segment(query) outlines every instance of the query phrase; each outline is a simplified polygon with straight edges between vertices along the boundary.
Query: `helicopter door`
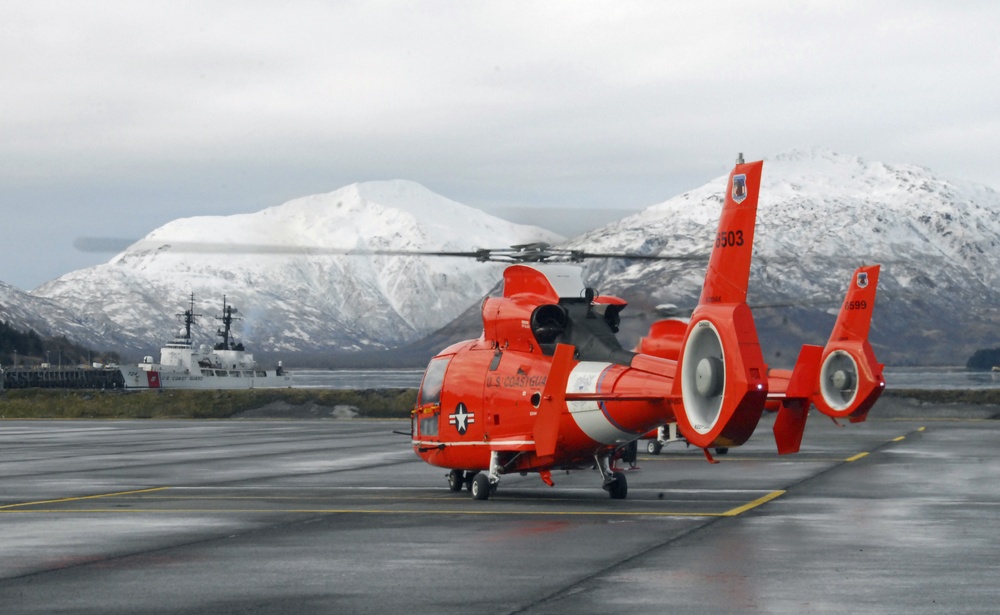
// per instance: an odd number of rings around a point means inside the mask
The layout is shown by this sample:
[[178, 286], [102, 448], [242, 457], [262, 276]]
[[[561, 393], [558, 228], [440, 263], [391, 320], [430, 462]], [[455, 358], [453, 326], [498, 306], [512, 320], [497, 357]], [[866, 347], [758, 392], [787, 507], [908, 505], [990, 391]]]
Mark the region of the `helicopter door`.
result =
[[425, 372], [418, 395], [416, 412], [414, 418], [416, 433], [419, 437], [429, 437], [437, 439], [439, 434], [440, 398], [446, 371], [451, 359], [451, 356], [432, 359]]
[[494, 408], [501, 406], [497, 401], [499, 386], [491, 386], [491, 383], [498, 383], [499, 381], [496, 374], [503, 356], [503, 352], [499, 349], [496, 349], [488, 367], [483, 395], [487, 429], [488, 431], [491, 426], [500, 426], [500, 416], [494, 412]]

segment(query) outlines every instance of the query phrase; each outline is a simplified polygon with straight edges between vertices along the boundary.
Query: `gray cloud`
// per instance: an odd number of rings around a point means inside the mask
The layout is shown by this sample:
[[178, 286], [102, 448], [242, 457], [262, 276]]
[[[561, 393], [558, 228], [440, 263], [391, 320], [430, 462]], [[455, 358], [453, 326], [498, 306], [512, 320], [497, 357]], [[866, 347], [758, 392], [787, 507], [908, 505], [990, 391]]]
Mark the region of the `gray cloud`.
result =
[[992, 3], [742, 3], [579, 2], [503, 3], [433, 2], [305, 2], [282, 6], [267, 2], [7, 2], [0, 10], [0, 83], [0, 244], [4, 248], [0, 279], [27, 288], [102, 258], [73, 252], [71, 239], [80, 234], [140, 236], [174, 217], [253, 211], [301, 195], [332, 190], [358, 180], [409, 178], [462, 203], [509, 212], [543, 208], [638, 209], [660, 201], [726, 172], [738, 150], [753, 158], [814, 145], [885, 161], [909, 162], [995, 186], [1000, 130], [995, 34], [1000, 8]]

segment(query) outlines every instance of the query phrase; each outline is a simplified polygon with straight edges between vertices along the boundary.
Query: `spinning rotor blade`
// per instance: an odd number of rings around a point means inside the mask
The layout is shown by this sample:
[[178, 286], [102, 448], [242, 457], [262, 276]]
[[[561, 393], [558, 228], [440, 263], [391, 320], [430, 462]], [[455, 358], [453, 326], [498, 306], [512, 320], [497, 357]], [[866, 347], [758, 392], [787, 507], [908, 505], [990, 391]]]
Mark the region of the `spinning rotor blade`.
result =
[[489, 253], [485, 250], [467, 251], [438, 251], [375, 250], [280, 244], [218, 243], [163, 240], [140, 240], [136, 241], [120, 238], [88, 237], [79, 237], [73, 243], [74, 247], [81, 252], [102, 253], [118, 253], [130, 248], [200, 254], [206, 253], [293, 255], [423, 255], [480, 258]]
[[323, 255], [366, 255], [451, 257], [470, 258], [483, 262], [523, 263], [544, 262], [581, 262], [586, 259], [616, 259], [658, 261], [707, 261], [709, 256], [696, 254], [674, 255], [658, 255], [631, 253], [590, 253], [580, 250], [554, 248], [544, 243], [534, 243], [494, 249], [485, 248], [466, 251], [433, 251], [355, 248], [351, 249], [316, 246], [300, 246], [277, 244], [219, 243], [161, 240], [146, 240], [132, 241], [120, 238], [80, 237], [74, 241], [74, 246], [78, 251], [96, 253], [118, 253], [130, 248], [172, 252], [177, 253], [216, 254]]

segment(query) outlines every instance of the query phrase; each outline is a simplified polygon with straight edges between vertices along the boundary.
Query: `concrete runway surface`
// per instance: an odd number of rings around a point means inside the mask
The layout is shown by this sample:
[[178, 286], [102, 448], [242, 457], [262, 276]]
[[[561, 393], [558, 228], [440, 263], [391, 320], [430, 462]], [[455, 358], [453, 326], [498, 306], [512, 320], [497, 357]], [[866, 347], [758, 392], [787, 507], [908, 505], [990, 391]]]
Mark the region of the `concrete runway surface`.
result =
[[628, 500], [611, 500], [600, 488], [596, 470], [554, 475], [556, 486], [549, 489], [535, 476], [507, 476], [488, 502], [448, 491], [443, 470], [423, 464], [393, 429], [409, 429], [406, 421], [0, 421], [0, 613], [621, 613], [996, 613], [1000, 602], [1000, 420], [878, 419], [877, 406], [869, 423], [841, 427], [813, 412], [800, 454], [777, 457], [766, 416], [751, 442], [708, 465], [700, 451], [670, 444], [659, 456], [640, 454], [639, 469], [628, 472]]

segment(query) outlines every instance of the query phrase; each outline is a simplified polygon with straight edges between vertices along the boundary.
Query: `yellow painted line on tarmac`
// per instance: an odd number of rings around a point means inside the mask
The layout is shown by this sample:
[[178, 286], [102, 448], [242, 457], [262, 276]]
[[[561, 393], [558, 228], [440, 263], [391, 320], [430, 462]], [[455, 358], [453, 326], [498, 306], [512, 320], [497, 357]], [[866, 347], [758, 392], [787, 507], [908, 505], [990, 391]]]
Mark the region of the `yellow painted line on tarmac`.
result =
[[[845, 460], [847, 462], [851, 462], [856, 461], [865, 457], [869, 455], [869, 452], [864, 452], [853, 456]], [[890, 440], [889, 442], [899, 442], [905, 440], [907, 436], [899, 436]], [[922, 432], [926, 430], [926, 426], [922, 426], [916, 429], [917, 432]]]
[[[378, 509], [345, 508], [341, 509], [151, 509], [78, 509], [70, 510], [58, 509], [0, 510], [0, 514], [101, 514], [116, 513], [161, 514], [165, 513], [184, 514], [374, 514], [397, 515], [452, 515], [475, 516], [612, 516], [635, 517], [728, 517], [735, 516], [763, 503], [761, 500], [750, 504], [724, 512], [638, 511], [593, 510], [589, 511], [541, 511], [519, 510], [472, 510], [456, 509], [452, 510]], [[769, 500], [785, 492], [781, 491], [772, 497], [764, 496]]]
[[[11, 505], [0, 507], [0, 514], [118, 514], [122, 513], [143, 514], [217, 514], [221, 515], [244, 514], [306, 514], [323, 515], [346, 514], [421, 515], [501, 516], [624, 517], [644, 517], [706, 518], [733, 517], [762, 505], [784, 494], [784, 490], [771, 492], [746, 504], [721, 512], [694, 511], [620, 510], [535, 510], [473, 509], [399, 509], [362, 507], [352, 508], [348, 507], [276, 508], [88, 508], [75, 509], [55, 508], [17, 508], [33, 505], [52, 504], [115, 496], [123, 496], [169, 489], [169, 486], [155, 489], [143, 490]], [[504, 506], [506, 502], [498, 500], [496, 506]], [[166, 500], [171, 498], [155, 498]]]
[[170, 487], [158, 487], [154, 488], [101, 494], [86, 496], [80, 496], [40, 501], [12, 504], [0, 506], [0, 510], [11, 509], [22, 507], [78, 501], [113, 497], [155, 492], [170, 489]]
[[[194, 508], [52, 508], [51, 505], [110, 498], [143, 495], [142, 501], [182, 501], [205, 500], [227, 501], [258, 500], [282, 500], [287, 501], [324, 499], [328, 498], [279, 496], [275, 498], [239, 496], [144, 496], [174, 488], [166, 486], [153, 488], [17, 503], [0, 506], [0, 514], [101, 514], [120, 513], [161, 514], [165, 513], [184, 514], [390, 514], [408, 515], [423, 514], [429, 515], [554, 516], [684, 517], [692, 518], [721, 517], [732, 517], [757, 507], [782, 495], [785, 491], [773, 491], [744, 505], [722, 512], [694, 511], [632, 510], [559, 510], [447, 509], [404, 509], [357, 507], [308, 507], [284, 509], [280, 507], [270, 508], [220, 508], [216, 507]], [[387, 496], [374, 498], [397, 501], [440, 500], [443, 496], [436, 495], [429, 497], [411, 497]], [[545, 498], [555, 502], [566, 502], [557, 498]], [[503, 506], [507, 503], [498, 499], [497, 506]]]
[[787, 491], [779, 490], [770, 493], [749, 503], [722, 513], [720, 516], [730, 517], [739, 515], [752, 509], [762, 505], [783, 495]]

